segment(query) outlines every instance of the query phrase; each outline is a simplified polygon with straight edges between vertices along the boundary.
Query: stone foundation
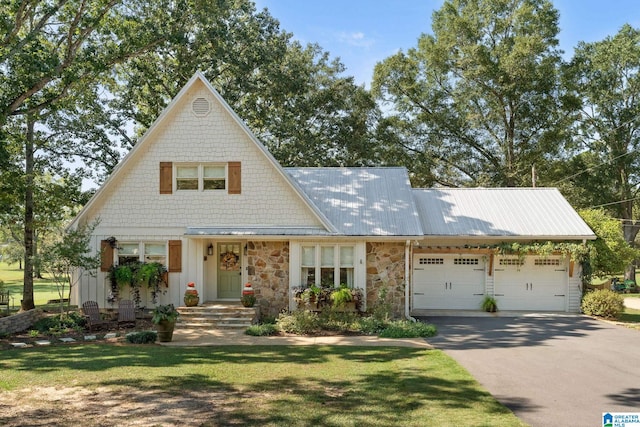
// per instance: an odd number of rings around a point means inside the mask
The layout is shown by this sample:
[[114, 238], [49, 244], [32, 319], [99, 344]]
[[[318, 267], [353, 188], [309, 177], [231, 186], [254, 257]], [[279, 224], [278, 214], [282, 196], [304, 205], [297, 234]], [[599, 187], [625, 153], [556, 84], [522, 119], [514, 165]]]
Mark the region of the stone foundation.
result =
[[268, 316], [276, 316], [283, 310], [288, 309], [289, 301], [288, 291], [289, 287], [289, 242], [266, 242], [248, 241], [247, 248], [248, 279], [254, 289], [256, 297], [256, 303], [261, 317]]
[[378, 298], [379, 291], [385, 286], [387, 289], [387, 301], [391, 306], [391, 311], [394, 316], [398, 318], [402, 317], [404, 313], [405, 269], [405, 253], [404, 244], [395, 242], [375, 242], [366, 244], [366, 281], [367, 291], [366, 290], [367, 307], [368, 311], [372, 309]]

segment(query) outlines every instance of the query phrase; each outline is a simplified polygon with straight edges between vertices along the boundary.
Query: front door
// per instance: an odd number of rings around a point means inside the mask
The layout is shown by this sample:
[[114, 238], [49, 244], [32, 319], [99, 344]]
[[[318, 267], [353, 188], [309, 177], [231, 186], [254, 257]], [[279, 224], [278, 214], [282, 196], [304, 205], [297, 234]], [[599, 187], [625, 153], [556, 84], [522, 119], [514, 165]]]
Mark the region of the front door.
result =
[[217, 282], [218, 286], [218, 299], [233, 299], [241, 297], [241, 285], [242, 279], [240, 243], [218, 243], [218, 278]]

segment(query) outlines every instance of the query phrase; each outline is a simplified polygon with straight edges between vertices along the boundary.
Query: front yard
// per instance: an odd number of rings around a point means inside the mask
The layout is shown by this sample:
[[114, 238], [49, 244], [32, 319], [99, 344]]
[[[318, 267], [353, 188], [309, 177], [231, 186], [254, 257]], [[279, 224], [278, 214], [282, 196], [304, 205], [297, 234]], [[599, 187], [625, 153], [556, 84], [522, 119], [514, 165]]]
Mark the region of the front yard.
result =
[[464, 369], [440, 351], [389, 347], [344, 347], [310, 346], [273, 347], [245, 346], [197, 348], [176, 348], [155, 346], [85, 344], [1, 351], [0, 356], [0, 424], [8, 426], [31, 425], [158, 425], [215, 426], [219, 425], [294, 426], [382, 426], [465, 425], [519, 426], [523, 424], [478, 384]]

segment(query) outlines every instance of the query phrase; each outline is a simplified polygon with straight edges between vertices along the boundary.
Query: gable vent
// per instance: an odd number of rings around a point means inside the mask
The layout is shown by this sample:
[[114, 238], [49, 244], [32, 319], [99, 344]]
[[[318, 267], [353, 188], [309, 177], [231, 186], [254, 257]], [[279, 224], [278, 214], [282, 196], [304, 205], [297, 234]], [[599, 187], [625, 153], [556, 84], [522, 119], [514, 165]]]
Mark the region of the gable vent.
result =
[[198, 117], [203, 117], [207, 115], [210, 111], [210, 106], [209, 102], [206, 98], [200, 97], [194, 100], [192, 104], [192, 110], [194, 114]]

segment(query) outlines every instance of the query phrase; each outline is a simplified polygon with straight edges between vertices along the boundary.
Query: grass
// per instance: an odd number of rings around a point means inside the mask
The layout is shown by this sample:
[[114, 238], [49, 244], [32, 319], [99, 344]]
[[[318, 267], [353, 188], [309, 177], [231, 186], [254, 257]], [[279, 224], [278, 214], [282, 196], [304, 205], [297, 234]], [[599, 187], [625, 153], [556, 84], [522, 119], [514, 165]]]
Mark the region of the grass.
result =
[[[15, 300], [10, 302], [18, 307], [22, 299], [23, 285], [23, 270], [20, 270], [17, 263], [10, 265], [0, 261], [0, 280], [4, 281], [6, 289], [10, 291], [11, 295]], [[54, 282], [46, 277], [43, 279], [34, 279], [34, 301], [36, 306], [46, 306], [47, 301], [54, 299], [59, 299], [58, 289]], [[54, 306], [59, 308], [59, 305]]]
[[640, 310], [633, 309], [631, 308], [625, 307], [625, 310], [617, 321], [625, 323], [625, 326], [636, 329], [640, 329]]
[[[110, 399], [132, 399], [132, 393], [157, 395], [168, 394], [178, 399], [189, 399], [197, 390], [216, 400], [206, 411], [205, 425], [370, 426], [402, 425], [407, 426], [437, 425], [492, 426], [515, 426], [524, 425], [512, 412], [500, 404], [459, 365], [441, 351], [390, 347], [297, 346], [277, 347], [257, 346], [247, 347], [239, 346], [202, 348], [146, 346], [115, 346], [92, 344], [15, 350], [0, 352], [0, 390], [4, 390], [5, 397], [27, 388], [44, 387], [48, 390], [72, 386], [97, 391], [107, 389]], [[29, 394], [36, 410], [38, 396]], [[73, 411], [84, 410], [77, 405]]]

